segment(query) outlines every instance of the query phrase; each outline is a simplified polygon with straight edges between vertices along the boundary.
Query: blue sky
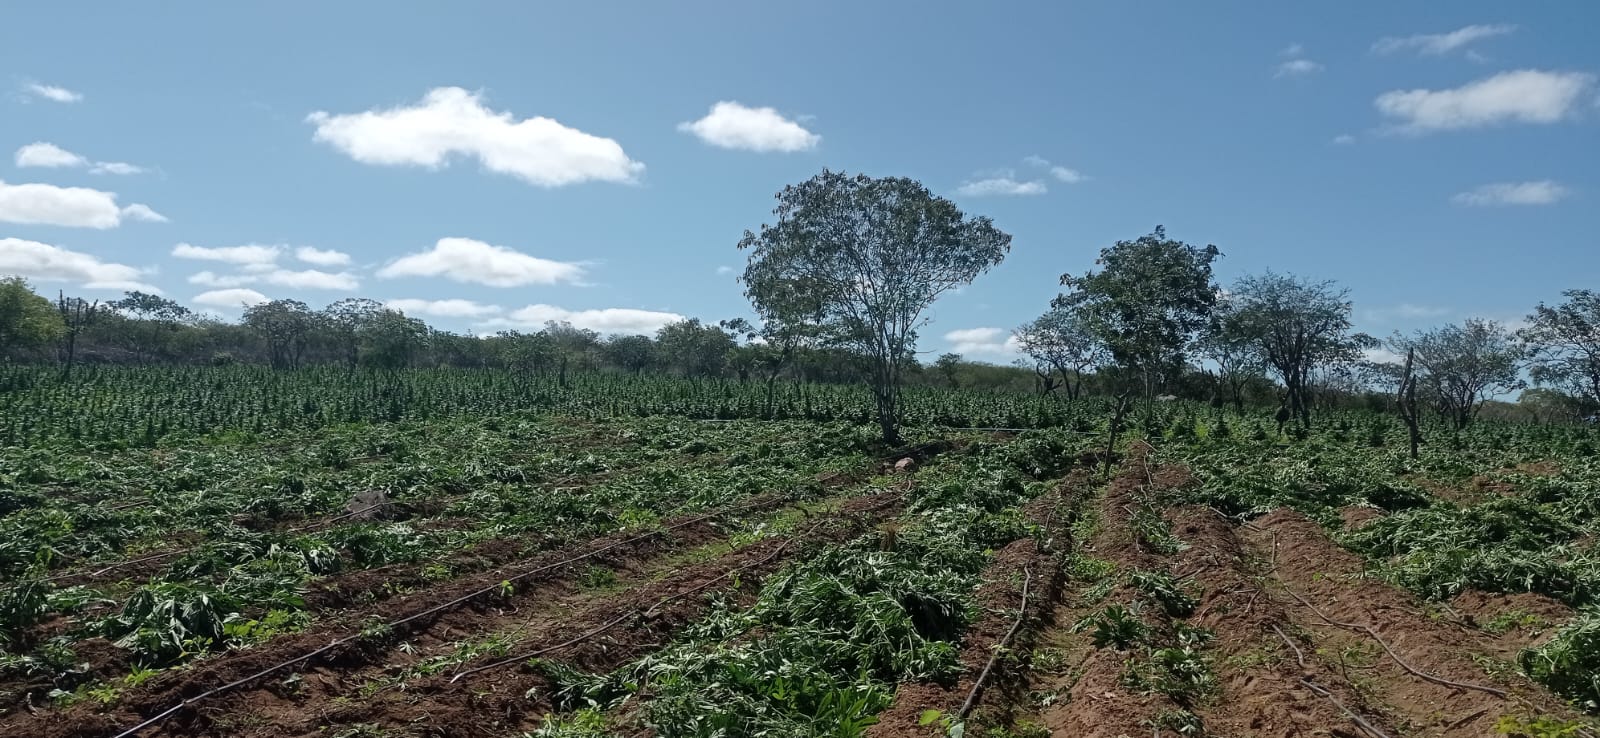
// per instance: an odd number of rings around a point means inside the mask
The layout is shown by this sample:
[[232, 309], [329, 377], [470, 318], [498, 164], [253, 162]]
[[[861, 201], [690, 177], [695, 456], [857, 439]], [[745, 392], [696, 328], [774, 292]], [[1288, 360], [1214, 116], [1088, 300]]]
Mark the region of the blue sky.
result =
[[1016, 236], [1006, 263], [935, 306], [919, 348], [1005, 362], [1005, 332], [1045, 310], [1061, 272], [1084, 272], [1100, 248], [1164, 224], [1172, 237], [1222, 248], [1221, 280], [1268, 268], [1337, 281], [1351, 289], [1361, 328], [1379, 334], [1473, 316], [1513, 319], [1568, 288], [1600, 288], [1600, 43], [1600, 4], [1577, 2], [1522, 4], [1464, 2], [1309, 6], [1277, 3], [648, 3], [395, 5], [390, 3], [5, 4], [0, 20], [0, 272], [23, 272], [40, 290], [106, 298], [142, 284], [189, 305], [236, 316], [241, 300], [290, 297], [318, 306], [355, 294], [390, 301], [442, 328], [485, 331], [563, 318], [603, 331], [649, 329], [677, 314], [714, 320], [749, 313], [738, 283], [738, 237], [769, 218], [775, 191], [827, 168], [915, 178]]

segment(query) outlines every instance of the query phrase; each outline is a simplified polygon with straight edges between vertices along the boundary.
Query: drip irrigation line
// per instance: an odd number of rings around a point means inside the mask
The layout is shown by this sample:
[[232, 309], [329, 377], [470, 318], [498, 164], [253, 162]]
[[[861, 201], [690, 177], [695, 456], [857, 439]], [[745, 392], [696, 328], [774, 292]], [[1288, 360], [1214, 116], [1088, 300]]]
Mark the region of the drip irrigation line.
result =
[[[452, 608], [499, 589], [506, 584], [522, 580], [533, 575], [572, 564], [620, 547], [628, 545], [713, 518], [767, 502], [763, 500], [756, 500], [693, 518], [553, 563], [539, 566], [444, 603], [386, 624], [384, 629], [393, 629]], [[334, 640], [322, 647], [185, 699], [138, 724], [117, 734], [112, 738], [129, 738], [196, 703], [275, 673], [285, 668], [308, 661], [361, 638], [363, 634], [358, 632]]]
[[1031, 581], [1031, 569], [1025, 566], [1021, 597], [1021, 605], [1016, 619], [1006, 634], [996, 646], [992, 655], [978, 676], [969, 694], [957, 713], [958, 719], [965, 719], [976, 705], [985, 684], [1009, 643], [1020, 629], [1026, 617]]
[[1376, 738], [1390, 738], [1387, 734], [1345, 706], [1326, 689], [1309, 679], [1301, 678], [1300, 682], [1315, 693], [1326, 699], [1351, 719], [1360, 728]]

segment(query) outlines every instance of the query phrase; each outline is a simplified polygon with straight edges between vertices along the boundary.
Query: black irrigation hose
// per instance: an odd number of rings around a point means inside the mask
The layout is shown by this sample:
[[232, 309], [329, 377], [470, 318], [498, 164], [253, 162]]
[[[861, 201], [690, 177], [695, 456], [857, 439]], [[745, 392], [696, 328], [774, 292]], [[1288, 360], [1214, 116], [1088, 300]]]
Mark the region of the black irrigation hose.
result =
[[[392, 629], [454, 607], [501, 588], [504, 584], [522, 580], [535, 574], [566, 566], [598, 555], [607, 551], [763, 503], [763, 501], [752, 501], [701, 516], [605, 546], [583, 554], [534, 568], [450, 601], [386, 624], [385, 629]], [[286, 668], [315, 658], [362, 637], [361, 632], [333, 640], [324, 646], [297, 657], [185, 699], [138, 724], [115, 735], [114, 738], [129, 738], [196, 703], [264, 677]]]
[[977, 678], [972, 689], [957, 714], [958, 719], [964, 719], [975, 708], [984, 686], [992, 671], [1004, 652], [1009, 643], [1021, 627], [1026, 618], [1031, 580], [1031, 570], [1025, 566], [1021, 597], [1022, 602], [1016, 620], [1001, 641], [995, 645], [994, 652]]

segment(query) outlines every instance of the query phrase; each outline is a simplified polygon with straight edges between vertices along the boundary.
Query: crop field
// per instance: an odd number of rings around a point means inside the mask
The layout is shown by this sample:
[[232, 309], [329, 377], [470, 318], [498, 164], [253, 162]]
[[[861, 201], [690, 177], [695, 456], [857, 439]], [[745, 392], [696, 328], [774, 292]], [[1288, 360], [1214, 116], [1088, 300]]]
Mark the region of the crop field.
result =
[[1600, 708], [1600, 435], [1588, 427], [1479, 423], [1459, 432], [1436, 427], [1414, 461], [1399, 422], [1367, 411], [1327, 411], [1310, 431], [1281, 432], [1271, 416], [1178, 401], [1136, 407], [1115, 434], [1108, 402], [918, 388], [905, 393], [905, 446], [884, 447], [860, 389], [784, 383], [771, 404], [756, 383], [581, 373], [562, 380], [496, 371], [87, 368], [66, 380], [51, 370], [7, 367], [0, 379], [0, 736], [119, 738], [131, 736], [856, 736], [1305, 735], [1376, 736], [1589, 735]]

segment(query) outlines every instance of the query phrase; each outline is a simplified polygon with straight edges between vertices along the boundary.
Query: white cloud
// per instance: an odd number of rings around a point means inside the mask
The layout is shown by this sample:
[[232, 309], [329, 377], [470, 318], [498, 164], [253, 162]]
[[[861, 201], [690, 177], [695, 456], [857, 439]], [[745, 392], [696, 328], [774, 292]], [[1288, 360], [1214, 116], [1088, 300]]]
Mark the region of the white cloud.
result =
[[1062, 166], [1052, 166], [1050, 170], [1051, 175], [1059, 181], [1066, 183], [1078, 183], [1088, 179], [1078, 171]]
[[1287, 46], [1280, 51], [1280, 55], [1287, 57], [1296, 57], [1302, 55], [1304, 51], [1303, 45], [1299, 43], [1294, 43]]
[[270, 299], [261, 293], [252, 289], [244, 288], [233, 288], [208, 291], [195, 296], [191, 301], [197, 304], [224, 309], [238, 309], [266, 302]]
[[966, 355], [976, 354], [981, 355], [1005, 356], [1018, 354], [1019, 343], [1016, 337], [1004, 329], [991, 327], [953, 330], [944, 334], [944, 339], [951, 344], [951, 351]]
[[35, 142], [21, 147], [15, 152], [14, 159], [16, 166], [20, 168], [31, 167], [41, 167], [52, 168], [85, 166], [88, 162], [84, 157], [47, 142]]
[[0, 238], [0, 273], [15, 274], [43, 281], [75, 282], [86, 288], [95, 289], [134, 290], [156, 293], [160, 290], [141, 281], [146, 270], [122, 264], [104, 262], [94, 256], [39, 242], [14, 238]]
[[1364, 321], [1381, 324], [1396, 321], [1416, 321], [1442, 317], [1450, 314], [1453, 310], [1445, 307], [1407, 303], [1402, 303], [1389, 307], [1366, 308], [1360, 311], [1361, 317]]
[[652, 334], [667, 324], [686, 320], [685, 316], [675, 313], [623, 308], [605, 308], [573, 311], [546, 304], [534, 304], [514, 311], [504, 318], [493, 318], [479, 324], [483, 327], [533, 329], [542, 328], [547, 321], [566, 321], [577, 327], [592, 330], [602, 334]]
[[302, 246], [295, 249], [295, 257], [301, 261], [321, 266], [343, 266], [351, 263], [351, 258], [349, 254], [335, 250], [323, 250], [308, 246]]
[[1323, 70], [1323, 65], [1307, 59], [1293, 59], [1279, 64], [1275, 71], [1274, 78], [1305, 76]]
[[18, 168], [33, 167], [60, 168], [89, 166], [91, 174], [104, 174], [127, 175], [142, 173], [143, 168], [124, 162], [92, 162], [87, 158], [48, 142], [41, 141], [22, 146], [15, 152], [14, 159]]
[[813, 149], [820, 141], [822, 137], [809, 131], [794, 121], [786, 118], [771, 107], [752, 108], [733, 101], [721, 101], [713, 105], [707, 115], [699, 120], [679, 123], [678, 130], [692, 134], [708, 144], [724, 148], [766, 152], [792, 152]]
[[410, 315], [422, 315], [449, 318], [480, 318], [499, 314], [503, 310], [499, 306], [480, 303], [463, 299], [450, 299], [432, 300], [403, 298], [384, 301], [386, 306]]
[[106, 229], [117, 227], [125, 214], [134, 217], [134, 213], [124, 211], [117, 206], [115, 193], [79, 187], [58, 187], [53, 185], [32, 183], [13, 185], [0, 181], [0, 222], [6, 222], [31, 225], [49, 225]]
[[255, 244], [229, 247], [201, 247], [179, 242], [173, 249], [171, 255], [178, 258], [213, 261], [242, 265], [259, 264], [271, 264], [275, 262], [282, 247]]
[[731, 266], [723, 265], [717, 267], [715, 271], [717, 275], [728, 275], [735, 272], [735, 268]]
[[[1037, 155], [1030, 155], [1023, 159], [1024, 163], [1033, 167], [1047, 169], [1050, 175], [1058, 181], [1071, 184], [1080, 183], [1088, 180], [1087, 176], [1076, 170], [1065, 166], [1055, 165], [1049, 160]], [[1015, 179], [1015, 173], [1010, 170], [1003, 170], [997, 174], [1002, 178]], [[1023, 194], [1036, 194], [1034, 193], [1019, 193]]]
[[255, 270], [231, 274], [218, 274], [209, 270], [196, 273], [187, 278], [189, 283], [218, 288], [230, 288], [253, 284], [264, 283], [293, 289], [306, 290], [316, 289], [350, 291], [359, 288], [359, 282], [355, 276], [348, 273], [332, 273], [315, 270], [296, 271], [281, 269]]
[[280, 269], [263, 274], [261, 278], [265, 283], [296, 289], [313, 289], [350, 291], [359, 288], [359, 281], [349, 273], [332, 273], [315, 270], [305, 270], [297, 271]]
[[123, 208], [120, 212], [121, 216], [133, 220], [163, 223], [168, 222], [168, 218], [152, 209], [147, 205], [140, 203], [133, 203]]
[[1494, 24], [1492, 25], [1470, 25], [1447, 33], [1437, 34], [1419, 34], [1403, 37], [1388, 37], [1381, 39], [1373, 45], [1372, 52], [1380, 54], [1388, 54], [1398, 51], [1415, 49], [1422, 55], [1442, 55], [1458, 49], [1476, 41], [1497, 36], [1509, 34], [1517, 30], [1517, 26], [1508, 24]]
[[538, 258], [504, 247], [466, 238], [441, 238], [432, 249], [402, 257], [385, 266], [376, 273], [380, 278], [419, 277], [433, 277], [442, 276], [457, 282], [476, 283], [494, 287], [511, 287], [535, 284], [580, 283], [585, 271], [581, 264]]
[[1458, 204], [1472, 206], [1508, 205], [1542, 205], [1554, 203], [1566, 197], [1570, 193], [1565, 186], [1551, 180], [1493, 183], [1480, 186], [1472, 190], [1454, 195], [1451, 200]]
[[223, 288], [237, 287], [257, 282], [260, 277], [253, 275], [220, 275], [214, 272], [207, 270], [190, 275], [186, 280], [190, 283], [210, 287]]
[[957, 190], [958, 194], [977, 197], [984, 196], [1019, 196], [1044, 194], [1049, 190], [1042, 181], [1019, 181], [1010, 174], [962, 183]]
[[143, 173], [145, 171], [142, 167], [124, 162], [95, 162], [89, 171], [94, 174], [130, 175]]
[[1385, 364], [1404, 364], [1405, 357], [1388, 348], [1382, 347], [1376, 347], [1363, 350], [1364, 358], [1370, 362]]
[[1336, 136], [1332, 140], [1332, 144], [1343, 145], [1348, 145], [1356, 143], [1356, 139], [1353, 135], [1347, 134], [1341, 134]]
[[29, 83], [24, 86], [25, 91], [35, 96], [62, 103], [72, 103], [80, 101], [84, 98], [82, 94], [62, 87], [37, 83]]
[[1389, 91], [1377, 97], [1375, 104], [1380, 113], [1395, 120], [1400, 130], [1415, 133], [1466, 128], [1515, 122], [1548, 124], [1557, 122], [1569, 116], [1594, 85], [1596, 75], [1577, 72], [1550, 72], [1535, 70], [1518, 70], [1498, 74], [1452, 89], [1434, 90], [1422, 89]]
[[550, 118], [536, 117], [518, 121], [508, 112], [495, 112], [484, 106], [481, 95], [455, 86], [431, 89], [419, 104], [336, 116], [319, 110], [306, 118], [317, 127], [313, 139], [330, 145], [359, 162], [377, 165], [408, 165], [439, 169], [456, 156], [476, 157], [488, 171], [515, 176], [535, 185], [553, 187], [593, 180], [633, 183], [644, 169], [644, 164], [629, 159], [618, 142], [570, 128]]

